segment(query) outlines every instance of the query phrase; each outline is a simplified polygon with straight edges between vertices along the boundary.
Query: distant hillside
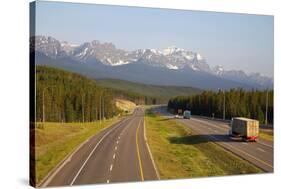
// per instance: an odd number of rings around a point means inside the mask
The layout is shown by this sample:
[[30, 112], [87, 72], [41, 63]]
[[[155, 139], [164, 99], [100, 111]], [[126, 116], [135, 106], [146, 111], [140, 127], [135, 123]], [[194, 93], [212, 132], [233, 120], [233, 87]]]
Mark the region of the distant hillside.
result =
[[123, 80], [113, 79], [98, 79], [100, 80], [96, 80], [97, 84], [98, 85], [104, 87], [122, 91], [134, 93], [146, 96], [161, 97], [165, 97], [184, 96], [196, 94], [197, 94], [203, 91], [202, 90], [197, 88], [190, 87], [170, 86], [166, 86], [150, 85], [133, 82]]
[[116, 98], [115, 103], [117, 107], [118, 108], [123, 111], [125, 112], [132, 113], [135, 108], [136, 108], [136, 104], [134, 102], [122, 99], [117, 99]]

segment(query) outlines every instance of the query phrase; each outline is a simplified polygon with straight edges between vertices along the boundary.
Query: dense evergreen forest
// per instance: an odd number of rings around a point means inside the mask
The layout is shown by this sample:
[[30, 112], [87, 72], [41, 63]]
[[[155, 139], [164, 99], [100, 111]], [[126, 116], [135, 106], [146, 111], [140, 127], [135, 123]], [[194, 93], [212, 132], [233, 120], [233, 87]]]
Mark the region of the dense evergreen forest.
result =
[[203, 92], [203, 90], [196, 88], [191, 87], [175, 86], [163, 86], [147, 84], [140, 83], [123, 80], [117, 79], [97, 79], [99, 80], [96, 80], [98, 86], [109, 88], [117, 91], [119, 93], [117, 94], [122, 94], [131, 99], [131, 101], [148, 104], [167, 104], [170, 98], [177, 96], [184, 95], [194, 95]]
[[168, 103], [168, 108], [174, 112], [178, 112], [178, 109], [187, 110], [191, 110], [192, 114], [212, 117], [223, 118], [223, 113], [224, 103], [225, 101], [225, 118], [230, 119], [237, 116], [246, 117], [254, 119], [258, 119], [261, 123], [265, 123], [266, 107], [266, 100], [268, 103], [268, 123], [273, 123], [273, 90], [267, 91], [257, 91], [259, 90], [246, 91], [242, 89], [232, 89], [228, 91], [220, 91], [216, 92], [212, 91], [205, 91], [199, 95], [195, 95], [187, 97], [181, 96], [170, 99]]
[[112, 117], [120, 113], [115, 104], [114, 99], [119, 98], [129, 100], [138, 104], [157, 104], [167, 102], [167, 99], [159, 97], [148, 96], [136, 93], [130, 91], [107, 88], [97, 85], [95, 81], [75, 73], [70, 72], [59, 69], [46, 66], [36, 66], [36, 121], [43, 122], [41, 121], [60, 122], [89, 122]]
[[36, 121], [68, 122], [89, 122], [105, 118], [109, 118], [119, 113], [114, 102], [113, 93], [109, 90], [103, 88], [96, 85], [94, 81], [82, 76], [81, 75], [44, 66], [36, 66]]

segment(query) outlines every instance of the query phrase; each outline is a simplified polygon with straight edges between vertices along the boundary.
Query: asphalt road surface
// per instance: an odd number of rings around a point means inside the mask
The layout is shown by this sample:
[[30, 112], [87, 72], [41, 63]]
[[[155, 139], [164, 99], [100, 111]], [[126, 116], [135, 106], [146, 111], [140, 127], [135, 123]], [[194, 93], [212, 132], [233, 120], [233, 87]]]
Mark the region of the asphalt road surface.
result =
[[[199, 117], [193, 116], [191, 119], [182, 119], [182, 116], [177, 120], [185, 125], [191, 129], [196, 133], [209, 139], [226, 149], [232, 152], [242, 158], [250, 162], [260, 168], [266, 172], [273, 172], [273, 144], [272, 142], [260, 139], [256, 142], [245, 142], [240, 139], [230, 138], [228, 134], [230, 126], [227, 123]], [[165, 107], [155, 110], [165, 115], [170, 118], [173, 118], [173, 116], [167, 112]]]
[[122, 182], [153, 180], [157, 180], [158, 178], [145, 138], [144, 131], [144, 110], [141, 108], [137, 108], [132, 115], [104, 130], [91, 138], [74, 153], [68, 158], [50, 175], [43, 181], [42, 187], [51, 186], [76, 185], [101, 183]]

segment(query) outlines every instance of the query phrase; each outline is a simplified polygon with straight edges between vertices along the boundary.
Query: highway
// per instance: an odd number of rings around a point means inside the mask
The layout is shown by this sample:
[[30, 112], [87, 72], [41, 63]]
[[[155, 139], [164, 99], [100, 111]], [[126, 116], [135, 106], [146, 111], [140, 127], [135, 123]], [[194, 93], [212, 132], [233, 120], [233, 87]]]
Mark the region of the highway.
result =
[[42, 187], [51, 186], [74, 185], [92, 184], [100, 183], [123, 182], [154, 180], [159, 179], [150, 151], [145, 139], [144, 116], [144, 110], [141, 108], [136, 108], [133, 114], [125, 118], [119, 122], [102, 131], [89, 139], [54, 170], [51, 174], [46, 177], [41, 185]]
[[[225, 149], [230, 151], [240, 157], [250, 162], [266, 172], [273, 172], [273, 144], [272, 142], [260, 139], [256, 142], [244, 142], [239, 139], [230, 138], [228, 135], [229, 127], [228, 123], [223, 122], [210, 119], [203, 118], [193, 115], [191, 119], [184, 119], [181, 117], [176, 120], [182, 123], [191, 129], [197, 134], [201, 136], [205, 137], [219, 145]], [[172, 114], [168, 113], [164, 107], [156, 109], [156, 111], [160, 112], [167, 117], [173, 118]]]

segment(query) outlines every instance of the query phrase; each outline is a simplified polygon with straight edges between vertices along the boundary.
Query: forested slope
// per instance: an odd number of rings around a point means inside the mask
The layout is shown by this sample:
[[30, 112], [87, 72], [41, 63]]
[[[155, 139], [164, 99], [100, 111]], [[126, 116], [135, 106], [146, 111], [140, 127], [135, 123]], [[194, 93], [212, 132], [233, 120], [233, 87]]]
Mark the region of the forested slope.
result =
[[118, 111], [115, 105], [112, 92], [111, 91], [96, 85], [95, 81], [92, 80], [78, 74], [73, 73], [45, 66], [36, 66], [36, 121], [44, 121], [67, 122], [88, 122], [100, 119], [104, 117], [108, 118], [116, 115]]
[[152, 85], [133, 82], [123, 80], [115, 79], [99, 79], [95, 81], [98, 83], [97, 84], [101, 86], [119, 90], [131, 92], [144, 95], [146, 96], [163, 97], [171, 97], [183, 95], [190, 95], [197, 94], [203, 91], [202, 89], [192, 87], [176, 86], [166, 86]]

